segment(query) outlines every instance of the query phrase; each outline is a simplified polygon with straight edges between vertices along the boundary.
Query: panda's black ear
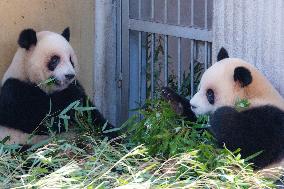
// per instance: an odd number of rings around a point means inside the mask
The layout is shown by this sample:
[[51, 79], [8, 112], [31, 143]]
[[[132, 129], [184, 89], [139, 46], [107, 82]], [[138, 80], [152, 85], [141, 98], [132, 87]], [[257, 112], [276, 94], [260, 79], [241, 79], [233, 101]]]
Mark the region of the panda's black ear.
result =
[[70, 30], [68, 26], [67, 28], [65, 28], [61, 35], [69, 42], [70, 40]]
[[239, 82], [241, 86], [242, 87], [249, 86], [247, 85], [251, 84], [253, 79], [251, 74], [250, 70], [247, 69], [247, 68], [240, 66], [241, 67], [236, 67], [234, 71], [234, 80], [235, 82]]
[[29, 49], [32, 45], [36, 45], [37, 41], [37, 38], [35, 30], [31, 29], [26, 29], [22, 31], [19, 36], [18, 43], [21, 48], [25, 48], [26, 50], [30, 50]]
[[219, 52], [217, 56], [217, 61], [218, 61], [222, 60], [226, 58], [230, 58], [229, 57], [227, 50], [223, 47], [222, 47]]

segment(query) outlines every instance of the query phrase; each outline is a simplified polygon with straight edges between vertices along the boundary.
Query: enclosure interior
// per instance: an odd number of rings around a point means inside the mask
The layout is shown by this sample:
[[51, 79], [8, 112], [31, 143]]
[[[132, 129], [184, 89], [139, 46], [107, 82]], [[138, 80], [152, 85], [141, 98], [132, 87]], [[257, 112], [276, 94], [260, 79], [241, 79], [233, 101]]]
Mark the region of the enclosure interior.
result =
[[120, 118], [124, 121], [135, 112], [130, 110], [138, 108], [145, 102], [145, 99], [158, 97], [161, 86], [169, 86], [184, 96], [192, 96], [195, 92], [202, 73], [211, 65], [213, 2], [212, 0], [121, 0], [118, 12], [118, 60], [119, 70], [122, 76], [122, 80], [120, 101]]

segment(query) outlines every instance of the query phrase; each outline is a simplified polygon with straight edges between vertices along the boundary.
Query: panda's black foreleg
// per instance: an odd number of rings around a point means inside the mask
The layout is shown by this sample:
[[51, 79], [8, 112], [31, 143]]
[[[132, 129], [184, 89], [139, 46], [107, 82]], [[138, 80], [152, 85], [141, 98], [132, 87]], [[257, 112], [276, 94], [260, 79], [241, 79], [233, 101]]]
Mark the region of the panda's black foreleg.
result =
[[175, 112], [179, 115], [183, 116], [189, 121], [195, 122], [197, 119], [194, 113], [192, 112], [189, 100], [181, 96], [174, 91], [168, 87], [163, 87], [162, 90], [161, 94], [162, 98], [170, 103]]
[[284, 112], [277, 108], [270, 106], [264, 106], [260, 107], [254, 108], [239, 112], [230, 107], [222, 107], [216, 110], [210, 118], [210, 123], [211, 125], [210, 130], [218, 141], [219, 145], [225, 145], [229, 150], [233, 151], [240, 148], [242, 156], [245, 158], [258, 152], [263, 152], [259, 155], [251, 160], [256, 166], [259, 169], [282, 159], [284, 146]]

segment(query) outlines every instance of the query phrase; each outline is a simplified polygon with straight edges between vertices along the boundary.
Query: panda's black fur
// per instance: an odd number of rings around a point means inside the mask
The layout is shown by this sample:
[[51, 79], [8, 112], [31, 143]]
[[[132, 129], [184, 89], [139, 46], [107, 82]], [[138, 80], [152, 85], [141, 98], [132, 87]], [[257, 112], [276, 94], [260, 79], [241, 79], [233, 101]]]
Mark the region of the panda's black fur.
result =
[[[229, 150], [234, 151], [240, 148], [241, 150], [242, 157], [245, 158], [255, 154], [261, 152], [258, 156], [250, 160], [255, 166], [256, 170], [261, 169], [273, 164], [279, 163], [284, 157], [284, 112], [277, 107], [269, 105], [254, 107], [240, 112], [232, 107], [219, 107], [214, 113], [210, 115], [210, 126], [209, 130], [214, 135], [220, 147], [226, 146]], [[179, 96], [178, 94], [166, 87], [162, 91], [164, 99], [168, 100], [173, 105], [180, 104], [184, 112], [188, 112], [187, 118], [193, 121], [196, 120], [196, 116], [192, 118], [193, 112], [188, 104], [190, 104], [189, 100], [185, 101], [186, 99]], [[242, 81], [244, 86], [250, 84], [252, 80], [249, 70], [240, 70], [233, 75], [237, 75], [235, 80]], [[229, 57], [227, 52], [223, 47], [218, 55], [218, 61]]]
[[197, 119], [194, 113], [192, 112], [191, 107], [189, 100], [184, 97], [181, 96], [176, 93], [171, 89], [167, 87], [164, 87], [162, 90], [161, 94], [162, 98], [163, 98], [169, 101], [176, 113], [186, 118], [186, 120], [193, 121], [193, 122], [197, 121]]
[[219, 61], [225, 58], [229, 58], [229, 56], [227, 50], [223, 47], [222, 47], [219, 52], [217, 56], [217, 61]]
[[29, 49], [32, 45], [36, 45], [37, 41], [36, 32], [32, 29], [26, 29], [24, 30], [20, 33], [20, 35], [18, 41], [19, 46], [27, 50], [29, 50]]
[[210, 117], [210, 123], [211, 125], [210, 130], [213, 134], [221, 147], [225, 144], [227, 148], [233, 151], [239, 148], [241, 149], [241, 153], [243, 157], [247, 157], [261, 151], [261, 154], [252, 159], [252, 161], [255, 165], [257, 169], [262, 168], [279, 161], [284, 157], [284, 112], [278, 108], [271, 106], [260, 106], [262, 107], [253, 108], [239, 112], [235, 109], [230, 107], [222, 107], [216, 110]]
[[[68, 105], [77, 100], [79, 100], [83, 103], [88, 101], [88, 99], [83, 88], [78, 81], [74, 82], [67, 88], [61, 91], [53, 93], [49, 95], [45, 93], [37, 86], [35, 84], [23, 82], [17, 79], [11, 79], [6, 80], [1, 90], [0, 103], [0, 124], [8, 126], [12, 128], [20, 130], [26, 133], [31, 133], [35, 131], [39, 134], [48, 134], [47, 128], [44, 124], [40, 124], [49, 112], [52, 115], [57, 115], [68, 106]], [[94, 125], [100, 126], [104, 125], [107, 121], [100, 113], [98, 110], [92, 110], [92, 117], [94, 121]], [[106, 128], [110, 129], [114, 127], [110, 123], [109, 122]], [[112, 137], [117, 136], [113, 133], [109, 133], [108, 136]], [[92, 104], [90, 101], [89, 103], [91, 106]]]

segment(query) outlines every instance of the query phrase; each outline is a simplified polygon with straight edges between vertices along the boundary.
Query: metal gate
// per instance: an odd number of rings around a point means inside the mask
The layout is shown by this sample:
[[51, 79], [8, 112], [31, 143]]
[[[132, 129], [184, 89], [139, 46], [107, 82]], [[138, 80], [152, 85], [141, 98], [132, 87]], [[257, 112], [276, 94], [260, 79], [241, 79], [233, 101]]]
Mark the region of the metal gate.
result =
[[205, 69], [211, 65], [212, 22], [213, 0], [120, 0], [118, 4], [117, 11], [117, 67], [119, 78], [118, 108], [120, 123], [126, 120], [132, 114], [130, 110], [136, 108], [144, 102], [146, 98], [155, 98], [159, 92], [159, 87], [168, 85], [184, 95], [193, 95], [195, 91], [198, 80]]

